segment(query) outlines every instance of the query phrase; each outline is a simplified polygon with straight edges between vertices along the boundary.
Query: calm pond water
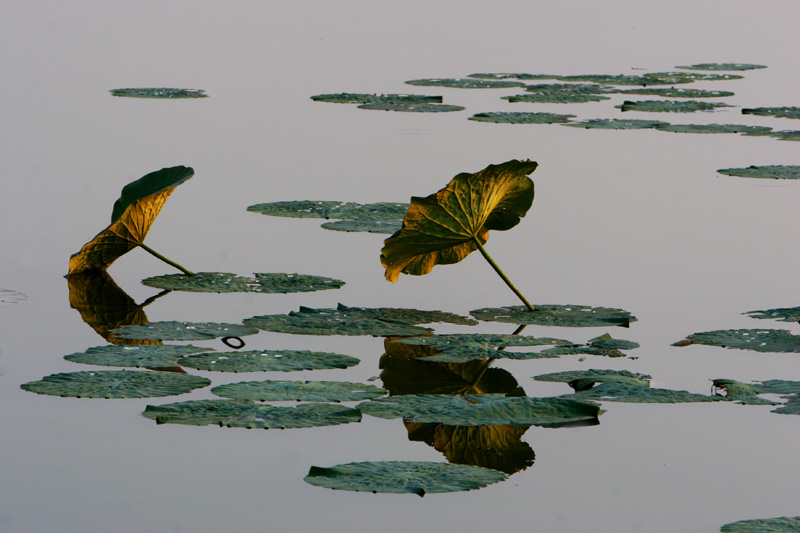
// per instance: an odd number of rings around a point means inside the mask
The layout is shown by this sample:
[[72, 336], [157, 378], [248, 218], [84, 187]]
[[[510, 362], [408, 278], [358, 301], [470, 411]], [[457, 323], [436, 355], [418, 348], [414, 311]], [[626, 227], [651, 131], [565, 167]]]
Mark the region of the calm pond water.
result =
[[[798, 183], [718, 175], [719, 168], [798, 164], [797, 143], [766, 137], [666, 133], [653, 130], [591, 130], [553, 125], [486, 124], [467, 120], [475, 112], [538, 111], [575, 114], [578, 119], [623, 117], [617, 106], [630, 96], [583, 104], [512, 104], [502, 99], [519, 89], [472, 90], [405, 85], [406, 79], [463, 77], [476, 72], [639, 75], [707, 61], [765, 64], [738, 80], [693, 83], [692, 88], [734, 91], [727, 109], [691, 114], [627, 112], [625, 118], [796, 129], [797, 121], [741, 114], [741, 107], [798, 105], [797, 2], [699, 2], [678, 6], [655, 2], [342, 2], [308, 5], [271, 2], [140, 2], [128, 4], [9, 1], [0, 10], [3, 111], [0, 288], [25, 294], [25, 300], [0, 305], [0, 477], [0, 531], [483, 531], [493, 528], [525, 531], [704, 532], [738, 520], [798, 515], [798, 417], [770, 413], [772, 408], [723, 402], [669, 405], [604, 402], [600, 425], [558, 429], [530, 427], [521, 438], [536, 453], [533, 465], [481, 490], [448, 494], [374, 494], [327, 490], [303, 482], [310, 467], [383, 460], [446, 461], [439, 450], [411, 439], [402, 421], [365, 417], [360, 423], [324, 428], [268, 431], [156, 424], [140, 415], [147, 405], [214, 397], [207, 388], [173, 398], [97, 400], [35, 395], [19, 386], [53, 373], [102, 368], [66, 362], [62, 356], [106, 343], [68, 303], [67, 259], [107, 224], [112, 205], [124, 184], [161, 167], [191, 165], [197, 175], [175, 191], [146, 239], [150, 246], [196, 271], [305, 273], [345, 280], [340, 290], [288, 295], [171, 293], [146, 306], [149, 320], [237, 322], [256, 315], [286, 313], [304, 307], [403, 307], [457, 312], [519, 304], [479, 255], [389, 284], [378, 259], [383, 235], [326, 231], [316, 221], [266, 217], [245, 211], [251, 204], [284, 200], [401, 201], [435, 192], [456, 175], [513, 159], [535, 159], [536, 200], [517, 228], [492, 234], [486, 248], [534, 304], [574, 304], [622, 308], [639, 318], [629, 329], [528, 327], [525, 334], [567, 338], [580, 343], [607, 332], [642, 345], [624, 358], [567, 356], [537, 361], [497, 361], [531, 397], [569, 393], [564, 384], [536, 382], [531, 376], [564, 370], [623, 369], [651, 375], [653, 386], [707, 394], [713, 378], [800, 380], [796, 354], [762, 353], [703, 346], [670, 347], [693, 332], [739, 328], [799, 329], [797, 324], [751, 319], [742, 312], [798, 305]], [[347, 370], [238, 374], [191, 371], [218, 384], [261, 379], [334, 380], [380, 384], [383, 338], [302, 336], [263, 332], [247, 338], [248, 348], [312, 350], [349, 354], [362, 362]], [[311, 95], [342, 92], [430, 94], [467, 110], [449, 113], [386, 113], [311, 101]], [[140, 304], [159, 292], [139, 282], [173, 270], [136, 249], [108, 269], [117, 286]], [[206, 90], [206, 99], [156, 100], [112, 97], [108, 90], [127, 87], [178, 87]], [[435, 324], [436, 332], [512, 333], [514, 325], [484, 322], [475, 327]], [[194, 343], [224, 350], [219, 340]]]

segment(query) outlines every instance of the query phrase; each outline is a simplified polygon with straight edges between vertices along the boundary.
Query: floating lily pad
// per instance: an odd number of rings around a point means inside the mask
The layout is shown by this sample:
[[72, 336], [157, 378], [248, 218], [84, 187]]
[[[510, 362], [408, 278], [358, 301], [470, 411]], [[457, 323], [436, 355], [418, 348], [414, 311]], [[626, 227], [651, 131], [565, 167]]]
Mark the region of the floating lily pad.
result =
[[666, 124], [656, 126], [656, 130], [678, 133], [720, 134], [728, 133], [750, 135], [762, 135], [771, 133], [771, 128], [763, 126], [735, 125], [728, 124]]
[[762, 352], [800, 352], [800, 335], [793, 335], [787, 330], [763, 329], [734, 329], [732, 330], [718, 330], [691, 334], [686, 340], [673, 344], [673, 346], [686, 346], [690, 344], [699, 344], [729, 348], [752, 350]]
[[611, 335], [607, 333], [600, 336], [593, 338], [588, 341], [589, 346], [610, 350], [625, 350], [634, 349], [640, 347], [640, 344], [632, 341], [621, 339], [615, 339], [610, 336]]
[[626, 311], [620, 309], [574, 305], [535, 305], [535, 311], [530, 311], [522, 306], [514, 306], [498, 308], [483, 308], [469, 312], [477, 320], [518, 324], [571, 327], [586, 327], [615, 326], [628, 327], [636, 318]]
[[433, 96], [409, 94], [372, 94], [350, 93], [339, 93], [335, 94], [324, 94], [311, 96], [311, 100], [323, 102], [351, 104], [414, 104], [441, 103], [443, 100], [442, 96]]
[[800, 107], [760, 107], [758, 108], [746, 108], [742, 109], [742, 114], [749, 114], [763, 116], [771, 116], [779, 118], [783, 118], [800, 119]]
[[594, 94], [613, 93], [618, 92], [616, 88], [610, 86], [598, 84], [574, 83], [548, 83], [544, 84], [525, 85], [525, 91], [531, 93], [562, 93], [567, 92], [577, 94]]
[[730, 107], [728, 104], [690, 100], [686, 101], [652, 100], [646, 100], [642, 101], [626, 101], [622, 104], [614, 107], [621, 109], [624, 112], [628, 111], [649, 112], [672, 112], [687, 113], [699, 111], [710, 111], [722, 107]]
[[723, 525], [720, 530], [723, 533], [795, 533], [800, 532], [800, 516], [795, 517], [786, 517], [744, 520]]
[[112, 331], [117, 337], [129, 339], [175, 341], [209, 340], [218, 337], [252, 335], [258, 333], [258, 329], [239, 324], [182, 322], [174, 321], [166, 321], [162, 322], [152, 322], [144, 324], [123, 326]]
[[660, 77], [654, 74], [649, 76], [617, 75], [581, 75], [561, 76], [559, 80], [574, 82], [590, 82], [599, 84], [619, 86], [634, 85], [642, 86], [655, 85], [671, 85], [681, 83], [691, 83], [692, 79], [688, 76], [675, 76], [668, 73], [662, 73]]
[[312, 466], [304, 480], [310, 484], [331, 489], [380, 493], [410, 493], [423, 496], [427, 493], [443, 493], [474, 490], [506, 479], [506, 474], [496, 470], [476, 466], [447, 463], [400, 461], [348, 463], [328, 468]]
[[392, 220], [339, 220], [332, 222], [327, 222], [321, 225], [322, 228], [330, 230], [349, 232], [364, 232], [384, 234], [394, 234], [402, 228], [402, 218]]
[[89, 371], [53, 374], [45, 377], [41, 380], [22, 384], [21, 389], [40, 394], [67, 397], [98, 398], [139, 398], [168, 396], [181, 394], [210, 385], [210, 380], [197, 376], [168, 372], [136, 371], [123, 371]]
[[361, 421], [361, 413], [357, 409], [325, 403], [311, 403], [288, 407], [279, 407], [238, 400], [196, 400], [156, 406], [148, 405], [142, 415], [154, 420], [159, 424], [169, 423], [189, 425], [217, 425], [227, 427], [274, 429], [305, 428], [337, 425]]
[[756, 319], [772, 319], [787, 322], [800, 322], [800, 307], [795, 307], [793, 308], [782, 308], [763, 310], [750, 311], [742, 313]]
[[392, 104], [374, 103], [372, 104], [363, 104], [358, 106], [359, 109], [404, 112], [422, 112], [426, 113], [449, 112], [463, 111], [465, 108], [461, 106], [444, 104], [426, 103], [412, 103]]
[[178, 358], [190, 354], [213, 351], [213, 349], [205, 347], [197, 347], [189, 345], [141, 345], [112, 345], [92, 347], [83, 352], [71, 354], [64, 357], [66, 360], [77, 363], [106, 366], [143, 368], [172, 367], [176, 366]]
[[734, 92], [727, 91], [679, 88], [645, 88], [625, 90], [621, 92], [625, 94], [646, 95], [650, 95], [661, 96], [671, 98], [718, 98], [722, 97], [733, 96]]
[[632, 382], [619, 380], [601, 382], [587, 390], [582, 390], [566, 397], [580, 400], [621, 402], [626, 403], [686, 403], [719, 401], [721, 397], [696, 394], [681, 390], [676, 390], [653, 388]]
[[774, 137], [782, 141], [800, 141], [800, 131], [796, 130], [784, 130], [780, 131], [757, 132], [753, 133], [745, 133], [745, 135], [764, 136], [764, 135]]
[[534, 92], [533, 93], [501, 97], [512, 103], [518, 103], [522, 102], [533, 103], [577, 103], [596, 102], [611, 99], [608, 97], [597, 94], [589, 94], [564, 90], [562, 91]]
[[726, 394], [725, 399], [732, 401], [736, 401], [742, 404], [751, 405], [777, 405], [777, 402], [770, 401], [759, 397], [753, 387], [747, 384], [730, 379], [713, 379], [713, 387], [725, 390]]
[[[796, 165], [777, 165], [757, 166], [751, 165], [750, 167], [742, 168], [733, 168], [716, 170], [720, 173], [731, 176], [755, 178], [780, 179], [800, 179], [800, 166]], [[800, 308], [795, 309], [800, 310]]]
[[428, 346], [439, 352], [434, 355], [420, 358], [421, 361], [433, 361], [443, 363], [462, 363], [478, 359], [494, 359], [498, 358], [517, 359], [531, 359], [549, 357], [541, 352], [512, 352], [496, 349], [496, 347], [557, 345], [566, 344], [570, 346], [571, 342], [562, 339], [544, 338], [516, 335], [490, 334], [453, 334], [400, 338], [392, 341], [409, 345]]
[[175, 290], [191, 292], [226, 293], [241, 292], [276, 293], [295, 293], [334, 289], [340, 288], [346, 283], [340, 280], [312, 275], [277, 273], [256, 273], [254, 278], [219, 272], [200, 272], [190, 276], [179, 274], [164, 275], [148, 278], [142, 281], [143, 285], [169, 290]]
[[654, 128], [669, 124], [662, 121], [634, 119], [591, 119], [580, 122], [573, 122], [562, 124], [565, 126], [592, 129], [596, 128], [603, 129], [641, 129]]
[[741, 63], [702, 63], [700, 64], [695, 64], [687, 66], [676, 66], [675, 68], [691, 70], [718, 71], [741, 71], [768, 68], [764, 65]]
[[587, 370], [566, 371], [539, 375], [532, 378], [538, 381], [551, 382], [560, 382], [567, 383], [577, 391], [586, 390], [596, 383], [603, 383], [613, 381], [620, 381], [633, 384], [638, 386], [649, 387], [652, 377], [648, 375], [630, 372], [625, 370], [604, 370], [593, 369]]
[[169, 99], [204, 98], [208, 96], [203, 90], [174, 88], [125, 88], [123, 89], [113, 89], [109, 91], [113, 96], [121, 97], [144, 98]]
[[198, 354], [184, 357], [178, 361], [180, 365], [200, 370], [230, 372], [294, 371], [345, 368], [357, 365], [361, 360], [345, 355], [332, 353], [288, 350], [265, 350], [257, 351], [217, 352], [205, 354]]
[[578, 422], [596, 421], [601, 411], [596, 404], [560, 398], [509, 397], [499, 394], [463, 395], [433, 394], [416, 394], [412, 395], [391, 396], [368, 401], [356, 406], [364, 413], [375, 417], [391, 419], [402, 417], [408, 421], [419, 423], [439, 423], [461, 426], [507, 425], [534, 425], [548, 427], [555, 427]]
[[800, 415], [800, 394], [796, 394], [788, 397], [787, 402], [780, 407], [772, 410], [772, 412], [783, 414], [787, 414]]
[[432, 86], [456, 88], [478, 89], [489, 88], [501, 88], [520, 87], [525, 85], [522, 82], [514, 81], [491, 79], [461, 78], [450, 78], [438, 79], [435, 78], [431, 79], [419, 79], [406, 81], [407, 84], [418, 86]]
[[576, 115], [566, 115], [550, 113], [520, 112], [488, 112], [484, 113], [479, 113], [469, 117], [469, 120], [484, 122], [500, 123], [521, 124], [545, 124], [564, 123], [568, 122], [570, 118], [574, 118]]
[[27, 295], [16, 291], [8, 290], [4, 289], [0, 289], [0, 305], [5, 304], [17, 303], [23, 301], [27, 299]]
[[331, 402], [361, 401], [386, 395], [387, 391], [376, 386], [357, 383], [326, 381], [250, 381], [223, 385], [212, 388], [211, 392], [219, 396], [241, 400], [264, 401], [286, 401]]
[[675, 71], [673, 72], [665, 72], [647, 73], [642, 76], [647, 79], [656, 79], [662, 84], [673, 85], [672, 79], [675, 84], [699, 81], [728, 81], [732, 80], [743, 79], [743, 76], [735, 74], [721, 73], [698, 72], [682, 71]]
[[[748, 384], [743, 383], [730, 379], [713, 379], [714, 387], [723, 389], [726, 393], [725, 399], [749, 405], [782, 405], [772, 411], [782, 414], [800, 414], [800, 381], [770, 380]], [[760, 397], [759, 394], [779, 394], [788, 400], [784, 405]]]
[[562, 76], [551, 74], [541, 74], [519, 73], [475, 73], [468, 76], [469, 78], [488, 79], [496, 80], [509, 79], [532, 80], [559, 79]]
[[569, 346], [549, 348], [542, 351], [542, 356], [551, 357], [557, 357], [569, 355], [588, 355], [610, 357], [625, 357], [625, 354], [615, 349], [607, 349], [586, 345], [578, 345], [576, 346]]
[[393, 223], [398, 220], [402, 220], [409, 206], [409, 203], [392, 203], [384, 202], [368, 204], [361, 204], [348, 202], [328, 201], [285, 201], [281, 202], [263, 203], [250, 206], [246, 209], [251, 212], [256, 212], [270, 216], [298, 218], [311, 218], [368, 221], [384, 221]]

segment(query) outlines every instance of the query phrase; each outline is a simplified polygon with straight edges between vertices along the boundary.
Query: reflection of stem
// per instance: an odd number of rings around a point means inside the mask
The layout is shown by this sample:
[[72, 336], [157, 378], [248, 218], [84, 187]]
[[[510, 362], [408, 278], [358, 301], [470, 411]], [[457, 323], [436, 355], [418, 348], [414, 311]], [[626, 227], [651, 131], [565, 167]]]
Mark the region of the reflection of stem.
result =
[[164, 290], [159, 293], [145, 300], [139, 307], [145, 307], [154, 301], [163, 296], [173, 291], [171, 290]]
[[193, 276], [195, 274], [190, 271], [184, 267], [177, 263], [163, 256], [154, 250], [150, 248], [143, 243], [139, 245], [146, 251], [157, 258], [170, 265], [180, 270], [189, 276]]
[[477, 237], [473, 235], [473, 241], [483, 256], [489, 263], [507, 285], [518, 297], [525, 305], [529, 311], [534, 311], [534, 308], [510, 280], [489, 255], [484, 248]]

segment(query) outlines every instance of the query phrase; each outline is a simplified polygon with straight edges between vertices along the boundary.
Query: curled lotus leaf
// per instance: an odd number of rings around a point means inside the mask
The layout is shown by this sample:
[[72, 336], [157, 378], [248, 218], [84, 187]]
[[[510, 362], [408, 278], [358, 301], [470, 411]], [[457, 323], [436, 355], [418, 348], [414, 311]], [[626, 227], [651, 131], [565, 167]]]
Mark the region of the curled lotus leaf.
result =
[[423, 496], [427, 493], [444, 493], [474, 490], [506, 479], [506, 474], [496, 470], [476, 466], [446, 463], [410, 461], [383, 461], [372, 462], [349, 463], [327, 468], [312, 466], [304, 480], [310, 484], [330, 489], [379, 493], [409, 493]]
[[210, 380], [198, 376], [169, 372], [111, 370], [107, 371], [88, 371], [53, 374], [45, 377], [41, 380], [22, 384], [21, 389], [41, 394], [65, 397], [98, 398], [138, 398], [168, 396], [181, 394], [210, 385]]
[[742, 109], [742, 114], [749, 114], [763, 116], [770, 116], [780, 118], [800, 119], [800, 107], [792, 107], [787, 106], [783, 107], [770, 107], [748, 108]]
[[145, 324], [121, 326], [111, 332], [119, 338], [130, 339], [172, 341], [183, 341], [210, 340], [217, 337], [238, 336], [246, 336], [258, 333], [258, 329], [238, 324], [214, 323], [207, 322], [203, 323], [171, 321], [151, 322]]
[[238, 400], [195, 400], [155, 406], [148, 405], [142, 415], [161, 424], [168, 423], [190, 425], [218, 425], [224, 427], [271, 429], [305, 428], [337, 425], [361, 421], [361, 413], [357, 409], [325, 403], [311, 403], [288, 407], [279, 407]]
[[427, 79], [418, 79], [406, 81], [407, 84], [418, 86], [431, 86], [455, 88], [477, 89], [492, 88], [502, 88], [521, 87], [525, 84], [521, 82], [505, 80], [491, 79], [463, 78], [431, 78]]
[[759, 519], [752, 519], [739, 521], [723, 525], [720, 529], [721, 533], [797, 533], [800, 529], [800, 516], [794, 517], [783, 517]]
[[748, 135], [767, 135], [771, 133], [771, 128], [763, 126], [735, 125], [731, 124], [665, 124], [656, 126], [656, 130], [677, 133], [721, 134], [730, 133]]
[[787, 322], [800, 322], [800, 307], [794, 307], [792, 308], [780, 308], [764, 310], [758, 310], [745, 312], [744, 314], [757, 319], [772, 319]]
[[732, 96], [735, 94], [729, 91], [676, 88], [672, 87], [670, 88], [645, 88], [633, 89], [621, 91], [623, 94], [650, 95], [661, 96], [671, 98], [716, 98]]
[[352, 93], [338, 93], [336, 94], [324, 94], [311, 96], [312, 100], [316, 101], [334, 103], [357, 104], [414, 104], [441, 103], [443, 99], [442, 96], [433, 96], [410, 94], [374, 94]]
[[649, 112], [672, 112], [687, 113], [699, 111], [711, 111], [721, 107], [730, 107], [728, 104], [716, 102], [694, 101], [696, 100], [678, 101], [645, 100], [643, 101], [625, 101], [622, 105], [614, 106], [624, 112], [630, 111]]
[[371, 103], [373, 104], [363, 104], [358, 106], [359, 109], [384, 111], [407, 112], [431, 113], [446, 112], [452, 112], [463, 111], [465, 108], [461, 106], [444, 104], [428, 103], [413, 103], [391, 104]]
[[548, 345], [571, 345], [571, 341], [551, 338], [538, 338], [529, 336], [494, 334], [451, 334], [414, 337], [395, 338], [394, 342], [411, 345], [432, 347], [435, 355], [418, 358], [422, 361], [431, 361], [443, 363], [462, 363], [478, 359], [495, 359], [499, 358], [516, 359], [531, 359], [549, 357], [539, 352], [513, 352], [496, 349], [500, 347], [539, 346]]
[[692, 344], [698, 344], [738, 349], [752, 350], [762, 352], [800, 352], [800, 335], [793, 335], [789, 330], [763, 329], [734, 329], [730, 330], [718, 330], [696, 333], [688, 336], [685, 340], [677, 342], [672, 346], [686, 346]]
[[361, 401], [386, 395], [387, 391], [376, 386], [357, 383], [326, 381], [249, 381], [223, 385], [212, 388], [212, 393], [223, 397], [242, 400], [263, 401], [295, 401], [318, 402], [338, 402]]
[[172, 367], [176, 366], [178, 358], [191, 354], [214, 351], [210, 348], [185, 345], [135, 344], [137, 345], [112, 345], [92, 347], [83, 352], [66, 355], [64, 359], [77, 363], [105, 366], [143, 368]]
[[[755, 178], [776, 179], [800, 179], [800, 165], [774, 165], [758, 166], [752, 165], [745, 168], [736, 168], [720, 169], [716, 171], [722, 174], [731, 176]], [[800, 320], [800, 307], [795, 308], [795, 314], [798, 318], [792, 321]]]
[[570, 118], [574, 118], [576, 115], [566, 114], [543, 113], [529, 112], [486, 112], [476, 114], [470, 117], [469, 120], [481, 122], [521, 124], [547, 124], [564, 123], [569, 122]]
[[713, 71], [741, 71], [768, 68], [766, 66], [757, 64], [737, 63], [702, 63], [685, 66], [677, 66], [674, 68], [690, 70]]
[[205, 90], [175, 88], [124, 88], [122, 89], [113, 89], [109, 91], [113, 96], [121, 97], [144, 98], [167, 99], [206, 98]]
[[586, 121], [566, 123], [562, 126], [591, 129], [643, 129], [654, 128], [669, 124], [664, 121], [636, 119], [591, 119]]
[[292, 273], [256, 273], [255, 278], [220, 272], [199, 272], [189, 276], [182, 274], [174, 274], [151, 277], [141, 281], [145, 285], [157, 288], [190, 292], [223, 293], [244, 292], [267, 293], [290, 293], [309, 292], [323, 290], [337, 289], [344, 285], [344, 281], [325, 277]]
[[638, 320], [627, 311], [621, 309], [575, 305], [535, 305], [535, 311], [529, 311], [525, 306], [513, 306], [498, 308], [484, 308], [471, 311], [471, 315], [477, 320], [517, 324], [571, 327], [592, 327], [613, 326], [628, 327], [631, 322]]
[[435, 265], [457, 263], [478, 248], [474, 240], [478, 239], [482, 244], [487, 241], [490, 230], [507, 230], [517, 225], [531, 206], [534, 195], [534, 184], [527, 175], [536, 170], [537, 162], [512, 160], [498, 165], [490, 165], [477, 173], [462, 173], [455, 176], [445, 188], [427, 197], [412, 197], [410, 206], [404, 217], [402, 229], [384, 241], [384, 246], [381, 252], [381, 263], [386, 269], [386, 279], [395, 283], [401, 273], [413, 275], [423, 275], [429, 273]]
[[250, 372], [279, 371], [284, 372], [308, 370], [347, 368], [359, 364], [359, 359], [340, 354], [320, 352], [289, 350], [263, 350], [255, 351], [219, 352], [189, 355], [178, 360], [179, 365], [201, 370], [227, 372]]

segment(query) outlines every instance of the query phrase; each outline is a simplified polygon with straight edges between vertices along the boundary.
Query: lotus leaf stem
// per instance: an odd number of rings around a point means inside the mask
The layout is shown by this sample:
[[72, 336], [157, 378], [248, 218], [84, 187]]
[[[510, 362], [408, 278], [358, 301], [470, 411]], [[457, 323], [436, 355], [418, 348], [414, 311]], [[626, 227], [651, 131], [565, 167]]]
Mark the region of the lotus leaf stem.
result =
[[534, 307], [528, 301], [523, 294], [519, 291], [486, 251], [477, 237], [473, 235], [473, 241], [482, 255], [507, 285], [527, 307], [529, 311], [534, 312]]
[[172, 266], [180, 270], [187, 275], [194, 276], [195, 274], [179, 264], [163, 256], [154, 250], [142, 243], [139, 245], [146, 251], [155, 257]]

